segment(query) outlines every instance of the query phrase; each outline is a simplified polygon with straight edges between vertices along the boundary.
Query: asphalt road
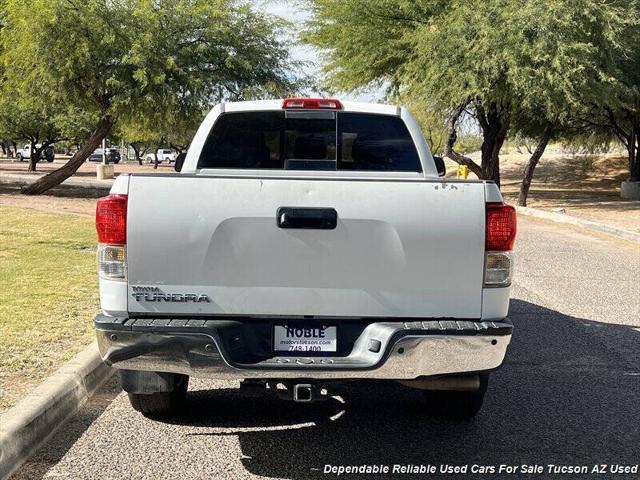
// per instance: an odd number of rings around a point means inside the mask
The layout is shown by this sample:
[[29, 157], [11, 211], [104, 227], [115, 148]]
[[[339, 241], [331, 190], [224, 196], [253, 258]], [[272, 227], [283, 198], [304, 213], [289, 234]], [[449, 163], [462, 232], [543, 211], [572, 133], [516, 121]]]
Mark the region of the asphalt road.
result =
[[[150, 421], [132, 410], [113, 382], [55, 435], [48, 445], [16, 474], [15, 479], [53, 478], [72, 479], [161, 478], [200, 479], [269, 477], [298, 479], [322, 477], [324, 465], [396, 464], [561, 465], [640, 464], [640, 248], [634, 244], [588, 233], [569, 227], [521, 217], [517, 254], [517, 271], [510, 314], [517, 330], [503, 368], [493, 374], [483, 410], [474, 421], [460, 423], [431, 419], [422, 412], [420, 393], [394, 384], [346, 384], [339, 392], [342, 399], [309, 406], [240, 395], [234, 382], [192, 381], [186, 415], [171, 422]], [[608, 474], [598, 475], [468, 475], [464, 478], [633, 478]]]

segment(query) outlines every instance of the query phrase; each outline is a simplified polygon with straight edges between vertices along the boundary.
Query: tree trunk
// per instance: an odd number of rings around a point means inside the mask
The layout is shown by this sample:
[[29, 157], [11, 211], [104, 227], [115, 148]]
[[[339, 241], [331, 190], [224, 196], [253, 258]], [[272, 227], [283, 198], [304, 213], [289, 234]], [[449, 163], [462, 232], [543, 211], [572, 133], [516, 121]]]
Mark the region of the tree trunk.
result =
[[165, 137], [161, 138], [155, 150], [154, 155], [154, 170], [158, 168], [158, 162], [159, 164], [158, 157], [158, 151], [160, 148], [162, 144], [163, 146], [165, 142], [164, 138]]
[[74, 155], [64, 166], [46, 175], [35, 182], [22, 188], [21, 193], [28, 195], [36, 195], [41, 194], [49, 189], [58, 185], [68, 178], [72, 176], [86, 160], [96, 148], [98, 148], [102, 141], [107, 135], [115, 123], [115, 121], [110, 115], [105, 115], [100, 118], [95, 129], [90, 136], [88, 140]]
[[551, 137], [553, 131], [554, 125], [549, 122], [545, 128], [536, 148], [526, 164], [523, 174], [523, 178], [519, 193], [518, 204], [520, 206], [526, 206], [528, 194], [534, 173], [534, 171]]
[[30, 145], [30, 149], [29, 164], [28, 171], [30, 172], [34, 172], [36, 171], [36, 167], [39, 160], [39, 156], [40, 152], [36, 147], [36, 142], [31, 140]]
[[456, 123], [464, 110], [465, 106], [460, 106], [453, 111], [447, 120], [446, 127], [448, 133], [448, 137], [444, 148], [443, 155], [461, 165], [467, 166], [472, 173], [481, 178], [481, 167], [475, 163], [472, 159], [459, 153], [454, 150], [454, 146], [457, 139]]
[[142, 166], [143, 163], [140, 155], [140, 151], [138, 147], [135, 143], [131, 143], [131, 146], [134, 151], [134, 154], [139, 165]]
[[7, 153], [8, 147], [6, 143], [6, 142], [3, 141], [1, 144], [2, 151], [3, 155], [3, 157], [7, 157], [9, 156]]
[[13, 157], [15, 158], [17, 155], [17, 145], [15, 141], [11, 141], [13, 142], [10, 142], [13, 148], [12, 158]]
[[493, 180], [500, 188], [500, 179], [499, 154], [508, 132], [510, 121], [510, 114], [509, 107], [492, 103], [486, 111], [482, 106], [476, 106], [476, 116], [482, 129], [483, 137], [483, 142], [481, 148], [481, 160], [482, 174], [481, 178], [487, 180]]
[[630, 173], [629, 180], [633, 182], [640, 181], [640, 160], [639, 156], [640, 150], [640, 138], [639, 125], [633, 124], [631, 129], [630, 140], [627, 146], [628, 151], [629, 169]]

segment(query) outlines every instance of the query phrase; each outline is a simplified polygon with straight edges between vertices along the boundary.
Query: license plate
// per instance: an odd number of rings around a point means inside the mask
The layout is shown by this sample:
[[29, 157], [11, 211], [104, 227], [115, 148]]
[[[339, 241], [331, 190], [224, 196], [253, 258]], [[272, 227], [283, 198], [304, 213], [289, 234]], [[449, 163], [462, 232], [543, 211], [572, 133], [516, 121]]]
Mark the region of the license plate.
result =
[[307, 326], [285, 325], [274, 325], [274, 352], [281, 352], [308, 353], [337, 352], [337, 328], [334, 326]]

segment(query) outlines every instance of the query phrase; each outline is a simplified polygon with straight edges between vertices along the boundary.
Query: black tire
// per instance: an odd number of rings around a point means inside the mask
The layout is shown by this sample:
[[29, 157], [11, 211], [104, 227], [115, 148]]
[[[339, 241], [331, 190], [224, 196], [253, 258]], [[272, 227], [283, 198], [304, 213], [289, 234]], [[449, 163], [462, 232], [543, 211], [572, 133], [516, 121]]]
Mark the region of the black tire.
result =
[[53, 163], [54, 161], [54, 157], [47, 157], [46, 159], [48, 163]]
[[23, 158], [22, 154], [18, 153], [16, 157], [19, 162], [23, 162], [24, 159]]
[[152, 417], [163, 417], [176, 415], [184, 404], [186, 397], [188, 386], [189, 377], [185, 375], [175, 374], [175, 389], [171, 392], [167, 392], [147, 394], [142, 394], [128, 393], [129, 400], [133, 408], [145, 416]]
[[429, 415], [441, 418], [456, 420], [468, 420], [473, 418], [481, 410], [484, 398], [488, 385], [488, 373], [479, 374], [480, 378], [480, 389], [471, 391], [435, 390], [424, 390], [424, 397], [427, 404], [427, 411]]

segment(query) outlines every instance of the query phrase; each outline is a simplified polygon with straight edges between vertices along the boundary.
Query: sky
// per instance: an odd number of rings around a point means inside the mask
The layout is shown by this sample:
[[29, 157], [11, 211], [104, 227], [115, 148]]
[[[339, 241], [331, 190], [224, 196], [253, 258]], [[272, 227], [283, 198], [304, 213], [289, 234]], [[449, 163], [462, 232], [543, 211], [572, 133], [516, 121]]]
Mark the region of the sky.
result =
[[[258, 8], [265, 11], [273, 15], [279, 16], [295, 24], [298, 23], [302, 24], [310, 15], [309, 11], [304, 9], [300, 3], [294, 0], [262, 0], [255, 3]], [[313, 47], [306, 45], [292, 45], [291, 50], [291, 54], [294, 59], [307, 62], [309, 65], [306, 72], [311, 76], [321, 77], [321, 62], [319, 52]], [[368, 102], [375, 101], [382, 101], [382, 90], [374, 90], [369, 92], [363, 92], [359, 94], [342, 93], [335, 95], [339, 100]]]

